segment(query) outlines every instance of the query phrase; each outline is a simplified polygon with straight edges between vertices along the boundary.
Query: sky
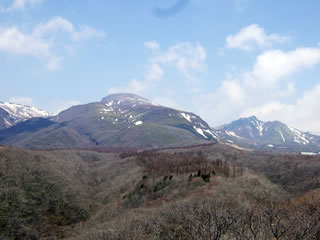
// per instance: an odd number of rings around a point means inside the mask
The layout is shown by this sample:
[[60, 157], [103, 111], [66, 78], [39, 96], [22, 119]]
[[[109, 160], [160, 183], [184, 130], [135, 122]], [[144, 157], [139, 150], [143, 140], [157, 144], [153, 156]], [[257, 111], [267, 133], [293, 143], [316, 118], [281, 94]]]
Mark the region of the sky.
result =
[[1, 93], [0, 101], [12, 102], [30, 105], [55, 113], [74, 105], [98, 101], [109, 94], [123, 92], [135, 93], [162, 105], [196, 113], [213, 127], [228, 123], [239, 118], [255, 115], [263, 121], [279, 120], [293, 127], [307, 131], [320, 132], [320, 29], [320, 0], [314, 0], [116, 0], [0, 0], [0, 79]]

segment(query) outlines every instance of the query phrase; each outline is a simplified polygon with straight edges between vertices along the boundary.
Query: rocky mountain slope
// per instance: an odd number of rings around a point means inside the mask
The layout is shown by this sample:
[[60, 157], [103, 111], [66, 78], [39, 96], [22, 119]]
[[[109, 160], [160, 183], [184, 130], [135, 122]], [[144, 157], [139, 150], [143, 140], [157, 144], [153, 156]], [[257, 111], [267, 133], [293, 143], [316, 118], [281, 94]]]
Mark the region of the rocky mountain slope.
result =
[[315, 135], [307, 132], [304, 132], [288, 126], [278, 121], [264, 122], [258, 119], [254, 116], [251, 117], [239, 119], [214, 130], [217, 135], [219, 135], [221, 141], [231, 144], [235, 144], [242, 147], [264, 150], [291, 151], [299, 151], [320, 152], [320, 136]]
[[150, 148], [194, 145], [215, 142], [217, 137], [214, 132], [210, 129], [209, 125], [198, 116], [192, 113], [173, 109], [161, 106], [139, 96], [132, 94], [113, 94], [104, 98], [100, 101], [83, 105], [74, 106], [47, 120], [39, 119], [32, 119], [0, 132], [0, 143], [22, 146], [30, 148], [60, 148], [64, 146], [68, 148], [73, 147], [119, 147]]

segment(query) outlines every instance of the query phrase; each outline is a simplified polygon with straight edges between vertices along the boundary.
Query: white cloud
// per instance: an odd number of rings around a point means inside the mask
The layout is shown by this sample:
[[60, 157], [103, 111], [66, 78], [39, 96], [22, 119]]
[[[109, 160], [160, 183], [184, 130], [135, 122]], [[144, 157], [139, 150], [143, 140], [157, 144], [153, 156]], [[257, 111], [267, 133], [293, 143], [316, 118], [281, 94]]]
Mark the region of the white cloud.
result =
[[167, 65], [171, 65], [175, 66], [178, 71], [187, 79], [193, 81], [197, 81], [197, 78], [193, 74], [194, 71], [201, 72], [205, 69], [206, 52], [204, 48], [199, 44], [194, 44], [187, 42], [182, 42], [184, 43], [179, 43], [171, 47], [165, 52], [159, 54], [152, 58], [151, 61], [160, 64]]
[[10, 98], [9, 101], [9, 102], [14, 103], [30, 106], [34, 105], [33, 104], [33, 102], [32, 98], [19, 96], [14, 96]]
[[105, 36], [105, 33], [85, 25], [81, 26], [78, 27], [78, 30], [76, 30], [73, 24], [69, 21], [61, 17], [54, 17], [54, 18], [43, 24], [43, 23], [38, 25], [33, 32], [33, 36], [42, 38], [44, 36], [53, 36], [60, 32], [64, 32], [69, 34], [69, 36], [73, 41], [86, 40], [92, 38], [100, 38]]
[[5, 28], [0, 28], [0, 52], [5, 52], [11, 54], [30, 56], [48, 60], [47, 69], [53, 71], [59, 69], [60, 63], [62, 58], [56, 55], [53, 49], [58, 47], [55, 41], [56, 38], [59, 38], [59, 34], [63, 33], [67, 33], [67, 35], [71, 41], [87, 40], [91, 38], [99, 38], [104, 36], [104, 33], [87, 26], [81, 26], [76, 29], [72, 23], [65, 19], [60, 17], [56, 17], [43, 24], [40, 24], [29, 33], [25, 33], [19, 30], [16, 26]]
[[280, 50], [273, 50], [267, 51], [260, 55], [257, 59], [252, 72], [246, 74], [245, 78], [246, 84], [253, 87], [266, 87], [271, 88], [275, 87], [277, 83], [287, 77], [288, 77], [297, 72], [299, 72], [305, 69], [309, 69], [320, 63], [320, 48], [299, 48], [288, 52], [284, 52]]
[[1, 51], [23, 55], [30, 55], [38, 57], [42, 56], [46, 56], [50, 55], [49, 47], [49, 43], [45, 42], [43, 39], [37, 38], [32, 35], [25, 34], [21, 32], [15, 27], [11, 27], [9, 28], [0, 28], [0, 51]]
[[231, 35], [227, 36], [226, 41], [226, 47], [230, 49], [239, 49], [247, 51], [253, 50], [253, 48], [257, 45], [260, 47], [271, 47], [273, 43], [277, 42], [280, 43], [284, 42], [287, 38], [274, 33], [273, 33], [269, 35], [266, 34], [263, 28], [256, 24], [252, 24], [242, 29], [235, 35]]

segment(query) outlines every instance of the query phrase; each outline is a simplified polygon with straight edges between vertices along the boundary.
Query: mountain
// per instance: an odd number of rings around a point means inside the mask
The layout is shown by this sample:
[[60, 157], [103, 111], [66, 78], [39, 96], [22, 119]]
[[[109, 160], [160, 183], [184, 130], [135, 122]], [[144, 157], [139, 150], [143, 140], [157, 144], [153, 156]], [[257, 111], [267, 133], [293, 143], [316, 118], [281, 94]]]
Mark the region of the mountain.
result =
[[71, 107], [55, 116], [51, 115], [47, 112], [31, 107], [8, 103], [0, 103], [0, 144], [26, 147], [32, 149], [86, 148], [94, 147], [111, 148], [137, 148], [141, 149], [152, 148], [175, 147], [195, 145], [220, 142], [242, 148], [267, 151], [297, 152], [320, 152], [320, 136], [309, 132], [304, 132], [288, 126], [278, 121], [264, 122], [254, 116], [237, 120], [223, 126], [211, 129], [207, 123], [198, 116], [190, 112], [178, 110], [162, 106], [137, 95], [128, 93], [106, 95], [101, 101]]
[[312, 134], [308, 132], [304, 132], [288, 126], [278, 121], [274, 121], [264, 122], [258, 119], [254, 116], [247, 118], [241, 118], [230, 123], [214, 129], [215, 133], [218, 135], [220, 140], [228, 144], [234, 144], [242, 147], [263, 150], [290, 151], [295, 151], [320, 152], [320, 136]]
[[0, 130], [8, 128], [18, 123], [26, 120], [29, 119], [37, 117], [41, 117], [46, 118], [52, 116], [50, 113], [36, 108], [35, 107], [27, 106], [19, 104], [4, 102], [0, 102]]
[[96, 102], [82, 105], [74, 106], [47, 120], [41, 119], [30, 119], [29, 121], [23, 122], [0, 132], [0, 144], [7, 144], [21, 146], [38, 149], [57, 148], [65, 147], [69, 148], [90, 147], [121, 147], [144, 148], [150, 148], [195, 145], [216, 142], [217, 137], [208, 124], [195, 114], [158, 105], [135, 94], [124, 93], [122, 94], [113, 94], [103, 98], [100, 102]]

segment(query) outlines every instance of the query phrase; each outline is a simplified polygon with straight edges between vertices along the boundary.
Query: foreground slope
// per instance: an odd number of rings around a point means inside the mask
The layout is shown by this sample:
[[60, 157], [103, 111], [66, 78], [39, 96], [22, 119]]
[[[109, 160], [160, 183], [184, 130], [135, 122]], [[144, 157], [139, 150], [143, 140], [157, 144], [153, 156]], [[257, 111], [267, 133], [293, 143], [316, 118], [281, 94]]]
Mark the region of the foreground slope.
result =
[[[269, 157], [274, 156], [269, 167], [284, 156], [256, 153], [241, 151], [219, 144], [198, 147], [140, 152], [99, 152], [79, 150], [32, 151], [14, 148], [0, 147], [0, 239], [60, 239], [95, 240], [108, 239], [112, 240], [149, 239], [198, 239], [202, 240], [215, 239], [316, 239], [319, 234], [319, 221], [320, 211], [318, 186], [301, 185], [299, 190], [290, 187], [296, 180], [294, 175], [301, 175], [300, 182], [317, 181], [307, 175], [311, 168], [300, 169], [290, 164], [291, 158], [283, 164], [289, 172], [296, 172], [283, 181], [271, 176], [272, 182], [262, 175], [266, 168], [261, 168], [257, 173], [242, 167], [250, 157], [254, 162], [263, 161], [267, 166]], [[313, 169], [320, 169], [315, 157], [305, 157], [313, 162]], [[289, 185], [290, 193], [285, 190]], [[273, 174], [278, 173], [275, 167]], [[297, 163], [301, 163], [298, 156]]]

